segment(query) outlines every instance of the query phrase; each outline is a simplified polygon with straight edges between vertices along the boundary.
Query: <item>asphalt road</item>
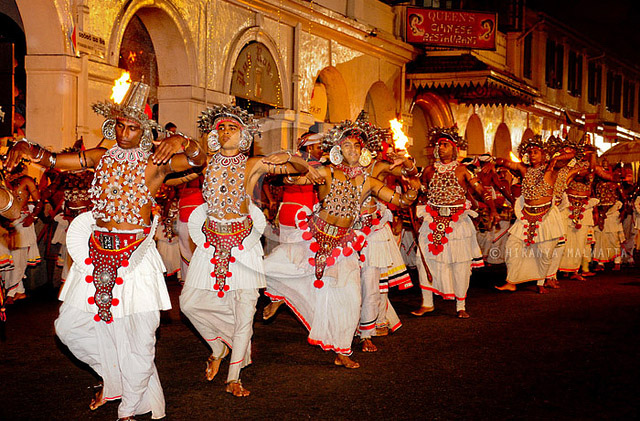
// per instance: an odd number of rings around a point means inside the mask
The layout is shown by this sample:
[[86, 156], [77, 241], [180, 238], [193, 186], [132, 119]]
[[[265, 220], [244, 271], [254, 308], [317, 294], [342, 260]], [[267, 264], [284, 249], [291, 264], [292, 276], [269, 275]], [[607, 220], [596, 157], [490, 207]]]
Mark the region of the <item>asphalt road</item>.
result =
[[[164, 314], [158, 334], [156, 362], [165, 392], [168, 420], [251, 419], [346, 419], [369, 420], [394, 419], [607, 419], [636, 418], [640, 407], [638, 398], [640, 302], [640, 272], [630, 268], [620, 273], [601, 275], [584, 282], [561, 280], [561, 288], [546, 295], [537, 295], [532, 284], [515, 293], [497, 292], [490, 287], [505, 277], [498, 269], [474, 274], [467, 304], [471, 319], [456, 320], [454, 302], [436, 299], [436, 312], [419, 319], [408, 314], [420, 304], [418, 288], [390, 295], [404, 326], [393, 335], [374, 339], [380, 352], [365, 354], [355, 348], [354, 357], [363, 367], [352, 371], [332, 365], [334, 355], [307, 344], [305, 328], [283, 306], [272, 323], [264, 324], [258, 317], [266, 301], [259, 301], [254, 328], [253, 364], [242, 371], [243, 384], [253, 393], [247, 398], [235, 398], [223, 391], [228, 362], [212, 382], [204, 381], [205, 360], [210, 352], [178, 310], [179, 284], [169, 282], [174, 309]], [[28, 299], [10, 306], [0, 345], [0, 420], [116, 420], [118, 402], [111, 402], [92, 413], [88, 407], [97, 378], [70, 355], [54, 336], [53, 325], [59, 305], [54, 294], [45, 287]], [[150, 414], [137, 419], [150, 419]]]

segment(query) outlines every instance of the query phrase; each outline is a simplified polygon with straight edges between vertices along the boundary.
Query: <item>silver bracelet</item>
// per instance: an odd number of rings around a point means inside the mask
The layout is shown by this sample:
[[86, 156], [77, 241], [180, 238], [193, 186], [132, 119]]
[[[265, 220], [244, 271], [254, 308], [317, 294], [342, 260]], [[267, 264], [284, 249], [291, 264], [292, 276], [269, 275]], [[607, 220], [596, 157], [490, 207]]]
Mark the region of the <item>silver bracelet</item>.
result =
[[44, 155], [45, 149], [41, 147], [38, 145], [39, 146], [39, 150], [36, 156], [32, 160], [33, 162], [38, 163], [41, 161]]
[[6, 192], [8, 196], [8, 202], [6, 206], [2, 208], [0, 208], [0, 213], [2, 213], [8, 211], [12, 206], [14, 202], [14, 197], [10, 190], [5, 187], [0, 187], [0, 190], [2, 190]]
[[49, 160], [49, 169], [54, 169], [55, 166], [57, 161], [57, 154], [55, 153], [50, 153]]
[[288, 154], [288, 158], [286, 162], [284, 163], [287, 163], [291, 161], [292, 157], [292, 156], [291, 152], [287, 150], [288, 151], [284, 151]]

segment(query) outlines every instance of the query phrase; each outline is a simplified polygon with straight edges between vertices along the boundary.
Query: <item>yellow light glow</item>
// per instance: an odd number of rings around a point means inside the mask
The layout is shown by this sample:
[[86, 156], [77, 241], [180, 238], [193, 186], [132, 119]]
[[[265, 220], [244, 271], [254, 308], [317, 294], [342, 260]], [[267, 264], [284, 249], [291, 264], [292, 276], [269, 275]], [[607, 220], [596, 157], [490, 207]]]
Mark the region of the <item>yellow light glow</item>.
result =
[[403, 123], [395, 118], [389, 121], [394, 141], [394, 146], [397, 151], [404, 151], [404, 156], [408, 156], [407, 147], [408, 140], [407, 136], [403, 133], [402, 129]]
[[510, 152], [510, 160], [513, 162], [521, 162], [521, 161], [511, 150]]
[[112, 94], [110, 98], [112, 100], [117, 104], [120, 104], [128, 90], [131, 83], [130, 74], [124, 71], [119, 79], [115, 80], [114, 85], [112, 88]]

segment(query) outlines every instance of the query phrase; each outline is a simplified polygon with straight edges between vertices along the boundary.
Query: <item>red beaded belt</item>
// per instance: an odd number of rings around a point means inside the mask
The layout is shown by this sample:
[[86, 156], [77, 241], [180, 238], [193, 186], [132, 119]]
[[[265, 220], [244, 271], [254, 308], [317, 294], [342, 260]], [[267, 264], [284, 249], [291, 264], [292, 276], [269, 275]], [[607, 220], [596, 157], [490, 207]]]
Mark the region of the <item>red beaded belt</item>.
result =
[[585, 196], [567, 195], [570, 203], [569, 209], [570, 213], [569, 218], [573, 222], [575, 229], [580, 229], [582, 226], [581, 222], [584, 217], [585, 208], [589, 200], [589, 196]]
[[[364, 214], [360, 216], [359, 222], [359, 226], [355, 225], [354, 226], [355, 229], [360, 229], [365, 235], [369, 235], [371, 232], [373, 227], [378, 225], [382, 217], [382, 213], [378, 210], [374, 212], [369, 214]], [[380, 227], [376, 228], [379, 229]]]
[[248, 216], [241, 221], [225, 222], [219, 222], [209, 219], [203, 224], [202, 230], [207, 240], [204, 245], [204, 248], [214, 247], [213, 255], [210, 261], [214, 266], [214, 270], [210, 274], [215, 280], [213, 288], [218, 291], [218, 297], [223, 297], [229, 287], [226, 283], [226, 278], [231, 277], [233, 273], [229, 271], [229, 264], [235, 262], [235, 257], [231, 256], [231, 251], [235, 246], [239, 250], [243, 250], [242, 242], [251, 232], [253, 226], [252, 217]]
[[534, 237], [538, 236], [537, 229], [539, 228], [539, 224], [551, 207], [551, 202], [541, 205], [531, 206], [525, 204], [522, 211], [522, 215], [521, 219], [524, 223], [525, 233], [525, 241], [524, 239], [525, 247], [535, 243]]
[[447, 234], [451, 233], [454, 229], [450, 227], [451, 222], [457, 222], [460, 216], [465, 212], [465, 205], [454, 205], [440, 206], [428, 204], [426, 206], [426, 210], [431, 215], [433, 220], [428, 224], [432, 232], [428, 234], [427, 239], [429, 241], [428, 250], [434, 255], [438, 255], [444, 250], [444, 246], [448, 241]]
[[124, 233], [96, 231], [91, 235], [89, 243], [89, 256], [84, 263], [94, 266], [92, 274], [86, 277], [86, 282], [95, 284], [96, 293], [87, 299], [89, 304], [98, 306], [98, 312], [94, 317], [95, 321], [104, 321], [110, 324], [113, 319], [110, 308], [119, 305], [119, 300], [113, 297], [113, 289], [115, 285], [122, 285], [123, 279], [117, 276], [118, 267], [128, 267], [130, 257], [146, 237], [149, 232], [147, 228], [144, 232]]

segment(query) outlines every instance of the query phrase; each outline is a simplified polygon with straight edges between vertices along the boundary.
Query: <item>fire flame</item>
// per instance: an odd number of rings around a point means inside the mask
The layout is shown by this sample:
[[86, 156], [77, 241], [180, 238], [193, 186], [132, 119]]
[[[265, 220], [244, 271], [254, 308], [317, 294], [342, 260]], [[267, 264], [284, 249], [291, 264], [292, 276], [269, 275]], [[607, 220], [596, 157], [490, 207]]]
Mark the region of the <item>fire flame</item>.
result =
[[404, 155], [408, 157], [407, 146], [408, 140], [407, 136], [403, 133], [402, 129], [403, 123], [395, 118], [389, 121], [394, 141], [394, 146], [396, 150], [400, 151], [404, 151]]
[[119, 79], [115, 80], [114, 85], [112, 88], [112, 94], [110, 98], [117, 104], [120, 104], [124, 98], [124, 97], [128, 90], [131, 83], [130, 74], [124, 71]]
[[510, 160], [513, 162], [521, 162], [521, 161], [511, 150], [510, 152]]

